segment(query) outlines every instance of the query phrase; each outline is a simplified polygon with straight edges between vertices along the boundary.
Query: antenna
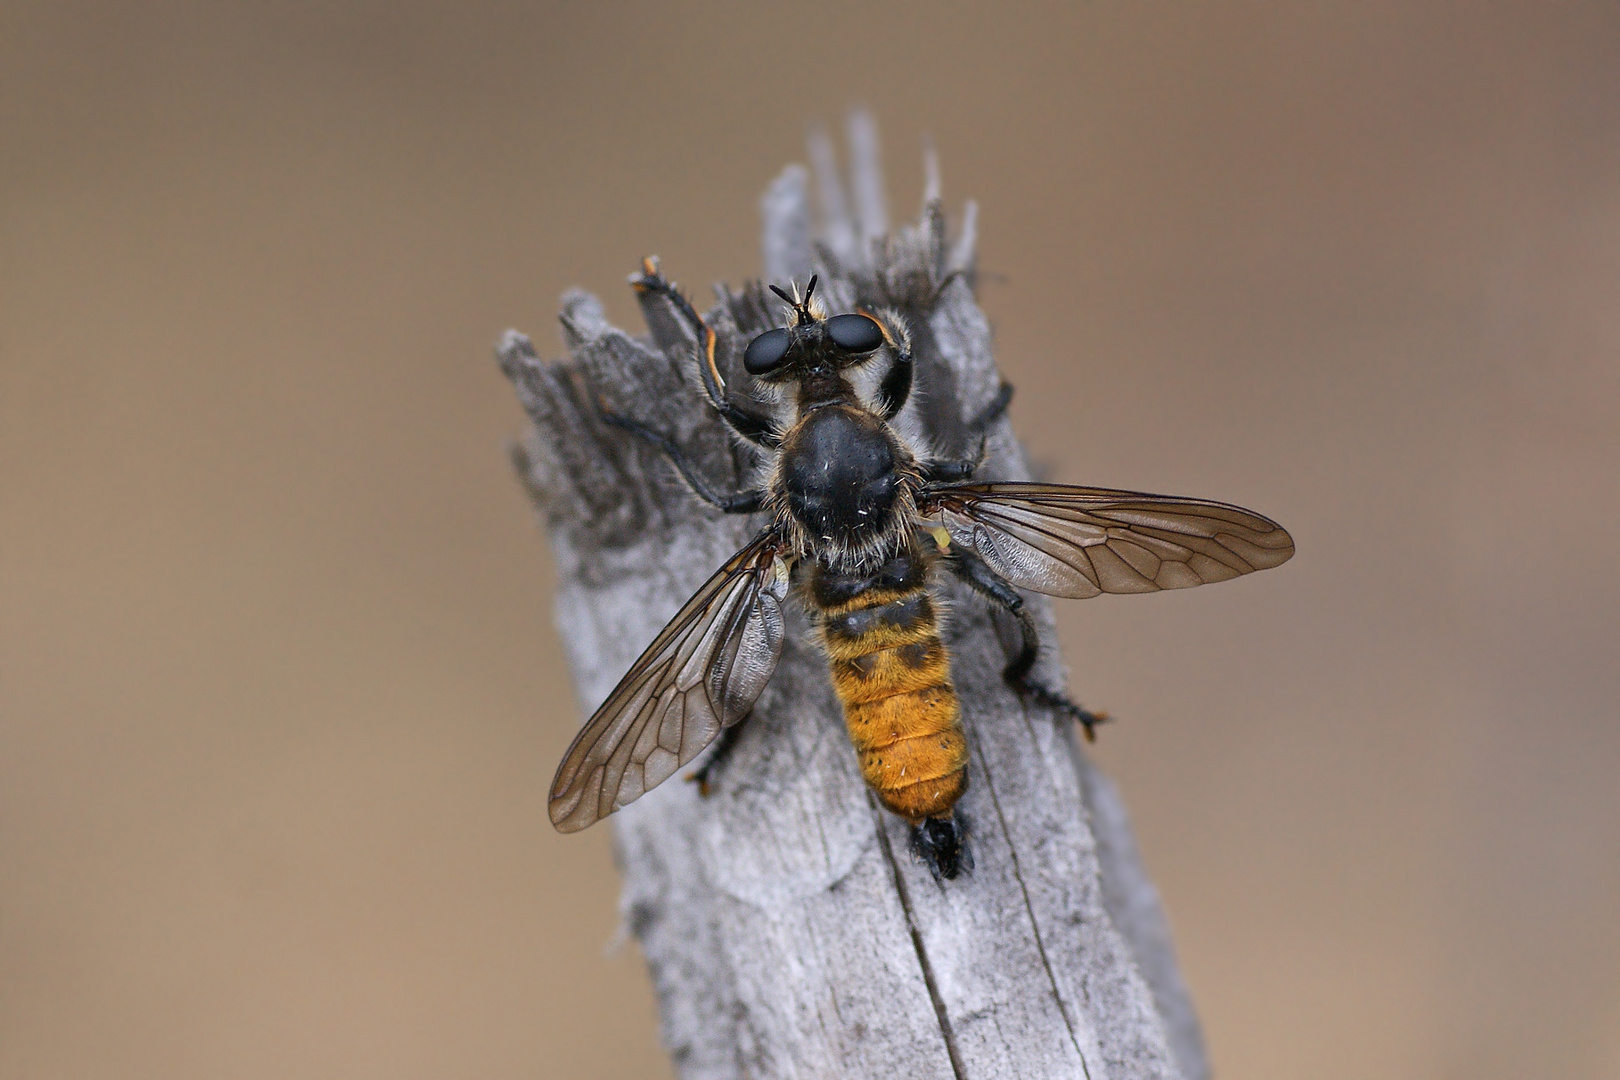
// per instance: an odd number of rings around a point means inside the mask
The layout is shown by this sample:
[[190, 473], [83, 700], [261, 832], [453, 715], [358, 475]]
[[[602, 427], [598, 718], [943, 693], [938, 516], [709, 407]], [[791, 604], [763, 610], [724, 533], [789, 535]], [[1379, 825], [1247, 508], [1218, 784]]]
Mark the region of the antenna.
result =
[[796, 283], [791, 283], [794, 291], [791, 295], [775, 284], [768, 285], [770, 291], [792, 306], [796, 314], [798, 326], [815, 321], [809, 310], [809, 303], [818, 282], [818, 275], [812, 275], [802, 299], [798, 297]]

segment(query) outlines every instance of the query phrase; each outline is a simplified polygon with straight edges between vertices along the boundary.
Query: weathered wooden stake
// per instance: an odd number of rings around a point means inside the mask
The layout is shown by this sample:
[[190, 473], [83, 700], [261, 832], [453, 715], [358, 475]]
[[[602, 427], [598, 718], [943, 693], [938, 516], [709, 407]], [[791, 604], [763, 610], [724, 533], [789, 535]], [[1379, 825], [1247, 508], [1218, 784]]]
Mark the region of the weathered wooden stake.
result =
[[[794, 614], [780, 665], [707, 797], [675, 778], [615, 816], [626, 923], [642, 944], [661, 1002], [664, 1039], [684, 1080], [754, 1077], [1204, 1079], [1207, 1075], [1198, 1026], [1175, 962], [1157, 895], [1141, 867], [1119, 795], [1083, 756], [1073, 729], [1011, 695], [999, 676], [1013, 632], [965, 589], [939, 582], [950, 609], [947, 639], [972, 751], [968, 793], [958, 808], [970, 825], [976, 870], [940, 885], [909, 855], [905, 825], [877, 809], [860, 780], [823, 659]], [[592, 296], [568, 294], [561, 319], [570, 359], [546, 364], [522, 335], [509, 332], [498, 354], [535, 426], [514, 456], [549, 528], [558, 568], [557, 616], [582, 701], [594, 708], [693, 590], [758, 528], [758, 521], [721, 517], [694, 499], [656, 454], [597, 419], [597, 398], [672, 435], [721, 487], [742, 488], [755, 462], [729, 441], [698, 390], [690, 337], [661, 297], [642, 298], [650, 336], [635, 338], [609, 325]], [[824, 213], [813, 228], [806, 169], [790, 166], [764, 195], [765, 280], [803, 282], [814, 271], [832, 311], [886, 304], [906, 314], [916, 337], [918, 393], [900, 420], [932, 445], [962, 457], [964, 418], [979, 412], [999, 388], [987, 321], [973, 299], [974, 207], [949, 242], [932, 159], [921, 222], [888, 233], [873, 128], [861, 115], [851, 122], [853, 200], [848, 199], [825, 138], [811, 145]], [[707, 317], [721, 338], [722, 369], [734, 392], [746, 392], [741, 347], [779, 317], [757, 286], [722, 295]], [[1027, 464], [1005, 420], [994, 430], [982, 479], [1027, 479]], [[1048, 684], [1063, 683], [1055, 652], [1042, 663]], [[1050, 607], [1030, 596], [1051, 641]]]

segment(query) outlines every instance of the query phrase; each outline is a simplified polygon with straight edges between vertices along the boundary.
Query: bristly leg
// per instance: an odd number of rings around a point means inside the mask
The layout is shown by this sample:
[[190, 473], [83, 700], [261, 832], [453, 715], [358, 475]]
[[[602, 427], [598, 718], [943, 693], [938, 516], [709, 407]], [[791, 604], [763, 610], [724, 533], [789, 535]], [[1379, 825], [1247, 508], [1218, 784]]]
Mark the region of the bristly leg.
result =
[[1015, 691], [1025, 698], [1052, 709], [1069, 720], [1081, 723], [1086, 742], [1096, 742], [1095, 726], [1109, 722], [1110, 716], [1105, 712], [1094, 712], [1086, 709], [1073, 701], [1063, 694], [1025, 679], [1009, 680]]
[[989, 427], [1006, 413], [1014, 392], [1012, 385], [1003, 380], [994, 399], [966, 426], [968, 437], [978, 439], [977, 451], [972, 459], [954, 460], [945, 459], [923, 462], [924, 481], [929, 484], [944, 484], [961, 483], [970, 480], [986, 459]]
[[984, 435], [990, 426], [1005, 415], [1014, 395], [1014, 387], [1004, 379], [999, 385], [997, 393], [988, 405], [967, 424], [967, 433], [970, 437]]
[[964, 871], [971, 872], [974, 864], [971, 849], [968, 843], [966, 825], [959, 814], [946, 818], [928, 818], [910, 828], [910, 839], [912, 854], [927, 866], [936, 882], [954, 879]]
[[697, 785], [700, 797], [707, 798], [713, 793], [716, 774], [735, 748], [742, 726], [740, 722], [722, 729], [708, 757], [687, 779]]
[[731, 400], [715, 360], [717, 340], [714, 330], [706, 324], [686, 297], [661, 273], [656, 257], [643, 259], [641, 272], [630, 277], [631, 286], [639, 293], [653, 293], [665, 297], [675, 308], [678, 315], [695, 334], [697, 345], [694, 356], [705, 393], [722, 420], [741, 438], [756, 445], [773, 448], [780, 444], [782, 434], [771, 417], [740, 405]]
[[1087, 742], [1096, 742], [1095, 727], [1110, 720], [1106, 713], [1088, 710], [1073, 701], [1064, 694], [1041, 685], [1030, 677], [1039, 653], [1039, 631], [1019, 592], [975, 553], [953, 544], [946, 556], [947, 565], [973, 589], [1014, 616], [1018, 621], [1022, 637], [1021, 650], [1002, 673], [1005, 681], [1020, 697], [1052, 709], [1068, 720], [1082, 724]]
[[612, 411], [603, 405], [598, 414], [609, 425], [632, 433], [658, 449], [675, 468], [695, 495], [710, 505], [726, 513], [755, 513], [763, 507], [766, 493], [763, 489], [723, 495], [714, 491], [680, 449], [669, 437], [635, 420]]

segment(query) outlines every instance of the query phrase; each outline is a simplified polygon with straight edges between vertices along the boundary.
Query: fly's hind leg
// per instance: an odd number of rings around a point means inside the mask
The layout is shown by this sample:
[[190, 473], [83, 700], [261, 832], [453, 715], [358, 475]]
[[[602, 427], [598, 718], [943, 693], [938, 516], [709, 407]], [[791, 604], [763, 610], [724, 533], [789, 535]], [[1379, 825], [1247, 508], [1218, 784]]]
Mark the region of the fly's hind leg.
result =
[[1069, 699], [1065, 694], [1034, 682], [1029, 676], [1039, 655], [1040, 642], [1038, 629], [1026, 606], [1024, 599], [1012, 585], [998, 574], [976, 554], [953, 544], [946, 557], [953, 570], [973, 589], [1013, 615], [1018, 621], [1022, 636], [1021, 650], [1003, 671], [1003, 677], [1012, 689], [1023, 698], [1053, 709], [1066, 718], [1081, 724], [1088, 742], [1095, 742], [1095, 727], [1109, 720], [1107, 713], [1090, 711]]
[[716, 773], [735, 749], [742, 726], [741, 722], [722, 728], [708, 757], [687, 779], [698, 786], [700, 796], [707, 799], [713, 792]]

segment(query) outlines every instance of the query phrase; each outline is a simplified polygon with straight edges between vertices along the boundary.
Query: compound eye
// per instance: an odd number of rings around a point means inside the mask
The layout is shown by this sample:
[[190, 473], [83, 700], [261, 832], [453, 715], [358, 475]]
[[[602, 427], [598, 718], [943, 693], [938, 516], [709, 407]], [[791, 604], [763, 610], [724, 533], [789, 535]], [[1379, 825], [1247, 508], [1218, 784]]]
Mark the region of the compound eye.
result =
[[746, 349], [743, 360], [746, 371], [753, 375], [765, 374], [780, 366], [784, 359], [790, 343], [790, 336], [787, 328], [777, 328], [761, 334], [752, 340]]
[[826, 322], [826, 333], [838, 347], [845, 351], [853, 353], [865, 353], [873, 351], [884, 343], [885, 337], [879, 325], [870, 317], [856, 313], [836, 316]]

